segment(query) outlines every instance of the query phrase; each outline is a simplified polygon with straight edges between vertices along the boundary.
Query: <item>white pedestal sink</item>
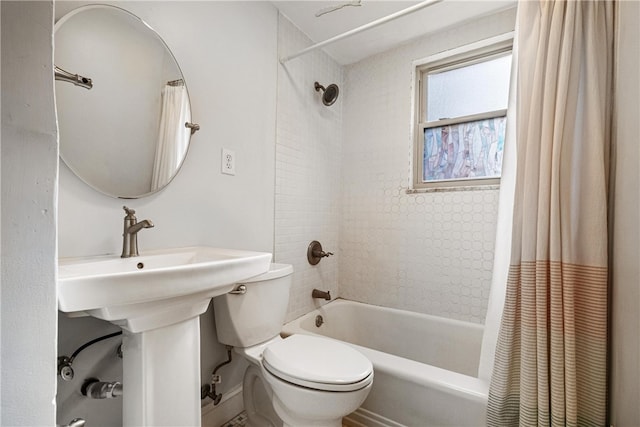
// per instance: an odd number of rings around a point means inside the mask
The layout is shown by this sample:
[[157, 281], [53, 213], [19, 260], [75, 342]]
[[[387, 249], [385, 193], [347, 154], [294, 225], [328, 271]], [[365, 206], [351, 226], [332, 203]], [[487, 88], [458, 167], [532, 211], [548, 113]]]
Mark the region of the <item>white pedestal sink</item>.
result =
[[58, 276], [58, 309], [71, 315], [89, 315], [111, 322], [123, 328], [123, 426], [200, 426], [200, 348], [199, 315], [205, 312], [211, 298], [230, 291], [235, 283], [267, 271], [271, 260], [271, 253], [254, 252], [202, 247], [191, 247], [167, 250], [148, 251], [142, 256], [124, 259], [116, 256], [59, 259]]

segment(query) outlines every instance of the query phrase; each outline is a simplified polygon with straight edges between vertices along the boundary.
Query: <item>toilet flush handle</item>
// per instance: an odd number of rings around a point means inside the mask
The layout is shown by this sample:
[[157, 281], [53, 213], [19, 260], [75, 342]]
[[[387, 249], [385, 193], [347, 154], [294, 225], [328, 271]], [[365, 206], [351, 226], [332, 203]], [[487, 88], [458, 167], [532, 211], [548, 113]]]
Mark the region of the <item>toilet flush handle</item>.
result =
[[241, 285], [239, 285], [236, 289], [229, 292], [229, 294], [236, 295], [242, 295], [246, 293], [247, 289], [245, 285], [243, 284]]

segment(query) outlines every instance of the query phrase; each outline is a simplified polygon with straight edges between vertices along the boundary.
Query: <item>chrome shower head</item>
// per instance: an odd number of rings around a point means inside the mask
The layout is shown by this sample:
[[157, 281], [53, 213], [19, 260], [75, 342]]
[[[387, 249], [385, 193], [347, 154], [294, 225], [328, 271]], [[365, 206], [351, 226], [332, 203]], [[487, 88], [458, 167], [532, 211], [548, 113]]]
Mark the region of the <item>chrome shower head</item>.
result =
[[325, 88], [325, 87], [321, 85], [317, 82], [315, 82], [315, 90], [319, 92], [321, 90], [323, 91], [322, 100], [323, 104], [327, 106], [333, 105], [338, 97], [339, 93], [339, 87], [335, 84], [331, 84]]

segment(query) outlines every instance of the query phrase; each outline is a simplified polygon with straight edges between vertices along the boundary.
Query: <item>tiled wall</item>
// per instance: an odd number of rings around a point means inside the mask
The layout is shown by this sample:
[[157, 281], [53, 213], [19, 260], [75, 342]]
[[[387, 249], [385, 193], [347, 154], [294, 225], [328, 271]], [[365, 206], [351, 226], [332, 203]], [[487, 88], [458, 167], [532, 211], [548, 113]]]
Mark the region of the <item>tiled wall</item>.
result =
[[[338, 295], [339, 224], [341, 213], [340, 198], [342, 118], [342, 106], [345, 93], [342, 68], [323, 51], [319, 50], [280, 65], [278, 71], [278, 90], [276, 152], [275, 223], [275, 261], [293, 264], [294, 273], [287, 320], [295, 319], [325, 302], [311, 299], [312, 289], [330, 290], [333, 297]], [[288, 55], [312, 44], [310, 40], [280, 14], [279, 20], [278, 41], [279, 56]], [[340, 96], [333, 106], [327, 107], [321, 103], [321, 94], [314, 90], [315, 80], [324, 85], [335, 83], [340, 86]], [[324, 259], [316, 266], [309, 265], [306, 256], [307, 248], [312, 239], [320, 241], [325, 251], [335, 252], [336, 256]]]
[[491, 278], [498, 198], [498, 189], [407, 194], [410, 171], [411, 136], [410, 131], [412, 61], [449, 49], [513, 30], [516, 11], [512, 9], [450, 30], [419, 39], [388, 52], [373, 56], [346, 68], [346, 85], [348, 92], [344, 102], [344, 129], [342, 183], [342, 218], [340, 232], [340, 295], [348, 299], [480, 323], [484, 322]]
[[[438, 34], [425, 37], [343, 68], [320, 50], [292, 60], [279, 67], [276, 152], [275, 261], [293, 264], [295, 270], [287, 320], [301, 316], [323, 303], [309, 297], [313, 288], [330, 290], [332, 295], [374, 304], [482, 323], [485, 315], [491, 278], [498, 193], [497, 189], [435, 193], [406, 194], [409, 176], [412, 61], [449, 49], [513, 30], [516, 11], [511, 9]], [[280, 15], [278, 42], [280, 56], [288, 55], [313, 43], [285, 18]], [[323, 84], [336, 83], [340, 86], [340, 97], [334, 106], [324, 107], [313, 87], [316, 80]], [[336, 256], [324, 260], [317, 266], [309, 266], [305, 250], [312, 239], [321, 241], [325, 250], [335, 252]]]

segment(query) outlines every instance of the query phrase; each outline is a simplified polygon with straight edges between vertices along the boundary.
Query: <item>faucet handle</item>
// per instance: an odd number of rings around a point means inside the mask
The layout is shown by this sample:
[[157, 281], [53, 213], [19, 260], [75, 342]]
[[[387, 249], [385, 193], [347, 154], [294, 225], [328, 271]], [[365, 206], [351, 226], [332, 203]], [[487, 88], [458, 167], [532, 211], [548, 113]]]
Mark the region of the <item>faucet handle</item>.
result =
[[309, 244], [307, 251], [307, 256], [308, 262], [312, 265], [318, 264], [323, 257], [328, 257], [334, 254], [331, 252], [327, 252], [323, 251], [322, 246], [319, 242], [314, 240]]
[[133, 209], [128, 208], [127, 206], [123, 206], [124, 211], [125, 211], [128, 216], [131, 216], [135, 215], [135, 210]]

